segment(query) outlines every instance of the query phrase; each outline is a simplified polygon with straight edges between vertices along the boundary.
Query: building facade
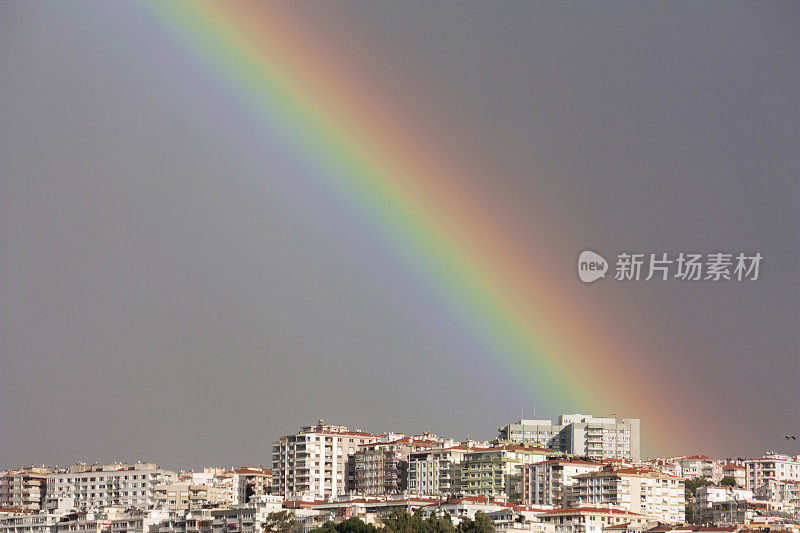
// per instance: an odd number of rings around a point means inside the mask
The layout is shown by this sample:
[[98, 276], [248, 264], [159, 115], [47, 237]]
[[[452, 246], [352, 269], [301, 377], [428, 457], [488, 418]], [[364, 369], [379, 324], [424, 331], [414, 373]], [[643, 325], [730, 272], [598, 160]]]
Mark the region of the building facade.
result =
[[204, 484], [196, 485], [189, 483], [175, 483], [173, 484], [160, 484], [155, 486], [153, 490], [154, 498], [156, 507], [169, 510], [187, 510], [210, 505], [218, 505], [226, 502], [226, 493], [220, 488]]
[[636, 468], [619, 468], [607, 467], [600, 471], [577, 475], [572, 490], [572, 503], [576, 506], [591, 506], [610, 507], [644, 515], [658, 521], [670, 523], [681, 523], [685, 521], [685, 488], [683, 478], [653, 470]]
[[687, 479], [703, 478], [715, 483], [719, 482], [723, 476], [722, 471], [721, 464], [716, 461], [712, 458], [702, 454], [675, 458], [674, 461], [678, 467], [679, 475]]
[[410, 454], [408, 473], [409, 471], [408, 492], [413, 494], [424, 495], [449, 496], [461, 492], [461, 466], [464, 456], [471, 448], [461, 445], [437, 449], [421, 450]]
[[757, 459], [745, 461], [745, 470], [746, 488], [755, 491], [771, 480], [784, 481], [800, 481], [800, 457], [775, 454], [769, 454], [764, 457]]
[[443, 444], [440, 440], [425, 436], [413, 437], [401, 438], [387, 442], [377, 442], [359, 445], [354, 455], [354, 493], [367, 496], [379, 496], [404, 493], [408, 486], [408, 462], [410, 454], [415, 451]]
[[461, 491], [467, 495], [476, 495], [489, 497], [512, 498], [519, 495], [520, 485], [521, 467], [528, 464], [544, 461], [551, 455], [558, 453], [554, 450], [531, 446], [515, 445], [500, 445], [491, 448], [470, 451], [464, 455], [461, 471]]
[[177, 476], [175, 472], [162, 469], [154, 463], [139, 463], [131, 464], [114, 463], [103, 465], [94, 465], [76, 464], [66, 471], [47, 474], [47, 486], [44, 506], [49, 510], [70, 508], [75, 509], [97, 509], [102, 507], [119, 506], [130, 508], [147, 508], [155, 504], [154, 489], [157, 485], [176, 482]]
[[522, 505], [552, 505], [558, 507], [565, 507], [569, 505], [571, 493], [570, 488], [575, 482], [575, 476], [600, 470], [605, 466], [601, 463], [574, 459], [552, 459], [544, 461], [521, 466], [521, 487]]
[[326, 425], [321, 419], [316, 426], [303, 426], [297, 434], [284, 436], [273, 443], [273, 489], [276, 494], [293, 498], [330, 498], [345, 494], [354, 488], [355, 476], [355, 464], [352, 459], [359, 445], [378, 441], [378, 436], [360, 431], [350, 431], [344, 426]]
[[647, 524], [650, 519], [643, 515], [623, 510], [598, 507], [579, 507], [577, 508], [556, 509], [538, 514], [537, 516], [541, 522], [551, 526], [554, 533], [601, 533], [605, 529], [612, 526], [623, 524], [627, 524], [632, 528], [640, 530]]
[[641, 456], [640, 449], [640, 419], [625, 419], [613, 417], [597, 417], [581, 414], [564, 414], [559, 417], [557, 425], [548, 420], [533, 420], [525, 419], [499, 428], [499, 439], [503, 441], [532, 443], [576, 456], [596, 459], [603, 458], [615, 458], [627, 460], [639, 460]]
[[729, 477], [733, 479], [738, 487], [746, 487], [746, 470], [743, 465], [727, 462], [729, 463], [723, 463], [720, 467], [723, 477]]
[[28, 511], [38, 511], [43, 508], [46, 486], [47, 475], [51, 470], [46, 467], [24, 467], [19, 469], [6, 471], [0, 474], [0, 507], [13, 507]]

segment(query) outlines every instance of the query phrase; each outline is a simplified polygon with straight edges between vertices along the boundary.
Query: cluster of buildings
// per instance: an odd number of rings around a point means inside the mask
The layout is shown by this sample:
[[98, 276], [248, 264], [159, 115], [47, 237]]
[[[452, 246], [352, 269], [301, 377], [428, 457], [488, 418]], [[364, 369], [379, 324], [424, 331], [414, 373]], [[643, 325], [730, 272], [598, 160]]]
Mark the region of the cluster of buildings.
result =
[[68, 468], [28, 467], [0, 472], [0, 533], [104, 532], [109, 533], [265, 533], [274, 512], [291, 512], [299, 530], [307, 532], [325, 523], [355, 516], [376, 524], [394, 511], [419, 511], [424, 515], [449, 516], [455, 524], [482, 511], [492, 518], [497, 530], [530, 530], [539, 533], [630, 533], [776, 531], [788, 530], [800, 533], [800, 456], [770, 454], [754, 459], [731, 458], [718, 460], [699, 455], [641, 460], [639, 420], [573, 414], [560, 416], [557, 422], [524, 419], [499, 428], [495, 441], [458, 441], [432, 434], [370, 433], [320, 421], [273, 441], [270, 468], [252, 465], [234, 469], [210, 468], [188, 472], [167, 470], [154, 463], [75, 464]]

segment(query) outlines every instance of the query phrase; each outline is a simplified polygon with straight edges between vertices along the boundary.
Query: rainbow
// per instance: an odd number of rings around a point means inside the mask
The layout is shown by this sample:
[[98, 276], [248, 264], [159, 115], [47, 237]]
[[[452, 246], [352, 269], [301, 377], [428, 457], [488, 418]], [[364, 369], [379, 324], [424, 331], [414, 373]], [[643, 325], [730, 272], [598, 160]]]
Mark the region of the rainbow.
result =
[[[545, 259], [520, 244], [514, 228], [502, 223], [463, 178], [481, 169], [474, 157], [438, 157], [415, 141], [420, 135], [409, 121], [385, 106], [345, 62], [320, 56], [322, 47], [316, 33], [304, 28], [297, 5], [248, 1], [202, 2], [175, 0], [142, 4], [159, 25], [172, 34], [198, 62], [218, 76], [220, 83], [254, 115], [285, 133], [291, 142], [317, 165], [320, 182], [381, 235], [419, 282], [440, 300], [493, 362], [504, 366], [510, 379], [555, 410], [617, 409], [617, 413], [642, 417], [643, 434], [663, 428], [651, 437], [662, 449], [675, 441], [664, 441], [666, 435], [676, 435], [675, 421], [658, 402], [647, 397], [651, 384], [641, 368], [622, 365], [610, 374], [607, 365], [619, 362], [619, 351], [630, 353], [630, 340], [614, 336], [567, 300], [555, 282]], [[543, 234], [535, 249], [545, 251], [556, 243]]]

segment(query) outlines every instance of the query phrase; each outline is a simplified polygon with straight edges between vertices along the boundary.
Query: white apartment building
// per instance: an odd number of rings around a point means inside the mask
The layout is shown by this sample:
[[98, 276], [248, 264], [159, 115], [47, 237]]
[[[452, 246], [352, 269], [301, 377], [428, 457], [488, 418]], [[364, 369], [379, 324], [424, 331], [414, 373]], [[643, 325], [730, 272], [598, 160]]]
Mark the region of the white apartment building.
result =
[[444, 496], [454, 495], [460, 491], [461, 477], [461, 464], [465, 454], [472, 449], [461, 444], [445, 448], [421, 450], [410, 454], [408, 469], [408, 492], [412, 494]]
[[214, 505], [226, 503], [227, 497], [224, 490], [220, 488], [208, 485], [197, 485], [189, 483], [175, 483], [173, 484], [162, 484], [156, 485], [153, 489], [153, 495], [156, 507], [161, 509], [174, 510], [186, 510], [201, 507], [207, 505]]
[[41, 511], [44, 499], [47, 475], [51, 470], [46, 467], [25, 467], [0, 473], [0, 507], [12, 507], [29, 511]]
[[421, 508], [421, 514], [425, 517], [435, 515], [441, 517], [448, 515], [456, 527], [465, 519], [474, 520], [478, 512], [482, 512], [488, 514], [510, 509], [508, 503], [501, 500], [493, 500], [484, 496], [463, 496], [465, 497], [454, 498], [439, 502], [434, 505], [428, 505]]
[[73, 533], [77, 531], [103, 533], [150, 533], [150, 527], [159, 521], [165, 519], [168, 515], [167, 511], [151, 510], [136, 510], [130, 511], [120, 507], [109, 507], [101, 511], [61, 512], [43, 512], [35, 514], [16, 514], [0, 515], [0, 533]]
[[617, 525], [626, 524], [633, 529], [642, 530], [651, 519], [640, 514], [624, 510], [598, 507], [580, 507], [576, 508], [553, 509], [536, 515], [542, 523], [552, 526], [554, 533], [602, 533], [604, 529]]
[[0, 513], [0, 533], [55, 533], [57, 524], [62, 517], [60, 514], [40, 512], [35, 514], [25, 513]]
[[549, 420], [537, 420], [523, 419], [499, 428], [499, 439], [505, 441], [531, 443], [573, 455], [595, 459], [604, 458], [617, 458], [627, 460], [640, 460], [640, 419], [625, 419], [613, 417], [595, 417], [583, 414], [562, 414], [555, 425]]
[[670, 523], [681, 523], [685, 521], [685, 490], [683, 478], [652, 470], [633, 468], [606, 468], [600, 471], [577, 475], [572, 490], [572, 504], [578, 507], [589, 506], [610, 507], [644, 515], [654, 520]]
[[345, 494], [354, 488], [354, 475], [355, 465], [352, 459], [359, 445], [371, 443], [379, 440], [377, 435], [359, 431], [350, 431], [344, 426], [326, 425], [321, 419], [316, 426], [302, 427], [298, 433], [281, 437], [273, 443], [273, 493], [292, 498], [330, 498]]
[[679, 471], [678, 475], [687, 479], [691, 479], [699, 477], [707, 479], [715, 483], [719, 482], [723, 476], [720, 464], [712, 458], [702, 454], [674, 458], [673, 461], [678, 467]]
[[10, 507], [10, 486], [11, 480], [8, 475], [10, 471], [0, 471], [0, 507]]
[[755, 498], [762, 501], [767, 501], [777, 505], [773, 506], [783, 511], [795, 514], [800, 514], [800, 481], [780, 480], [770, 479], [755, 491]]
[[575, 476], [601, 470], [605, 464], [575, 459], [552, 459], [532, 464], [521, 466], [521, 493], [523, 505], [552, 505], [558, 507], [568, 506], [571, 493], [570, 488], [575, 482]]
[[67, 471], [48, 474], [45, 507], [49, 510], [69, 508], [78, 509], [98, 509], [102, 507], [119, 506], [130, 508], [147, 508], [155, 503], [153, 490], [156, 485], [175, 482], [177, 474], [171, 471], [163, 470], [154, 463], [140, 463], [131, 465], [118, 463], [102, 465], [75, 464]]
[[239, 488], [237, 492], [243, 495], [239, 503], [246, 503], [252, 499], [261, 496], [270, 494], [272, 483], [272, 474], [270, 470], [260, 466], [245, 466], [236, 469], [237, 481]]
[[168, 512], [160, 510], [127, 509], [123, 507], [116, 507], [112, 506], [99, 511], [82, 511], [64, 515], [58, 523], [52, 533], [73, 533], [77, 531], [103, 533], [150, 533], [157, 523], [168, 516]]
[[800, 481], [800, 456], [790, 456], [778, 454], [768, 454], [762, 458], [745, 461], [745, 470], [746, 488], [755, 491], [771, 480], [786, 481]]
[[743, 465], [727, 462], [729, 463], [723, 463], [720, 467], [723, 478], [728, 477], [733, 478], [738, 487], [746, 487], [746, 470]]
[[753, 491], [739, 487], [721, 486], [708, 485], [698, 487], [693, 500], [690, 505], [694, 514], [695, 522], [702, 522], [711, 521], [714, 511], [715, 504], [726, 502], [746, 502], [752, 500], [754, 497]]

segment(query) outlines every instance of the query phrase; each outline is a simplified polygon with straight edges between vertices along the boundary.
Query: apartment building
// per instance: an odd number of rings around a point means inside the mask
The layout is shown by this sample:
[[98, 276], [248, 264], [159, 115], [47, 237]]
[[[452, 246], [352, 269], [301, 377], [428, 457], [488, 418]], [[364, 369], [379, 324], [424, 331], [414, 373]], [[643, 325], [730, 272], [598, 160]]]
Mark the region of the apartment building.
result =
[[451, 496], [461, 491], [461, 465], [465, 454], [473, 449], [464, 445], [456, 445], [451, 447], [421, 450], [411, 453], [409, 458], [408, 473], [408, 492], [413, 494], [422, 495]]
[[678, 467], [678, 475], [687, 479], [704, 478], [715, 483], [719, 482], [722, 477], [722, 469], [720, 464], [712, 458], [702, 454], [675, 458], [672, 460]]
[[47, 475], [51, 470], [46, 467], [25, 467], [18, 469], [0, 473], [0, 507], [13, 507], [28, 511], [38, 511], [42, 509], [45, 495]]
[[247, 488], [246, 484], [239, 474], [235, 471], [217, 467], [204, 467], [202, 471], [198, 471], [180, 474], [178, 482], [186, 484], [197, 485], [202, 485], [218, 489], [215, 493], [221, 494], [221, 503], [236, 505], [245, 503], [247, 499]]
[[10, 494], [11, 480], [9, 476], [9, 471], [0, 471], [0, 508], [5, 508], [10, 507]]
[[602, 533], [604, 529], [617, 525], [627, 524], [629, 528], [641, 531], [651, 519], [640, 514], [624, 510], [598, 507], [578, 507], [576, 508], [554, 509], [537, 514], [538, 519], [543, 523], [552, 527], [553, 533]]
[[554, 423], [550, 420], [544, 419], [522, 419], [516, 422], [508, 424], [498, 429], [498, 439], [502, 441], [522, 443], [528, 443], [560, 451], [566, 451], [567, 447], [566, 434], [563, 430], [563, 426]]
[[115, 506], [138, 508], [147, 508], [155, 503], [153, 488], [157, 485], [173, 483], [177, 478], [177, 473], [162, 469], [154, 463], [139, 462], [134, 464], [117, 463], [102, 465], [75, 464], [66, 471], [48, 474], [45, 501], [45, 507], [49, 510], [70, 508], [79, 510]]
[[461, 491], [465, 494], [491, 497], [510, 498], [519, 492], [520, 470], [523, 465], [544, 461], [551, 455], [559, 453], [550, 449], [525, 445], [500, 445], [486, 449], [476, 450], [465, 453], [461, 467]]
[[355, 464], [352, 458], [360, 445], [376, 442], [379, 438], [374, 434], [358, 431], [350, 431], [346, 427], [326, 424], [320, 419], [316, 426], [303, 426], [297, 434], [283, 436], [273, 443], [273, 490], [276, 494], [293, 498], [330, 498], [345, 494], [354, 489], [355, 475]]
[[243, 497], [239, 503], [245, 503], [250, 502], [251, 498], [270, 494], [272, 483], [272, 471], [260, 466], [245, 466], [235, 470], [238, 486], [243, 488], [237, 492], [243, 493]]
[[674, 458], [655, 458], [657, 459], [646, 460], [643, 464], [648, 468], [672, 475], [681, 477], [681, 469], [679, 465], [674, 462]]
[[548, 420], [533, 420], [525, 419], [499, 428], [499, 439], [503, 441], [531, 443], [580, 457], [599, 458], [617, 458], [627, 460], [640, 460], [640, 419], [625, 419], [613, 417], [597, 417], [581, 414], [561, 414], [556, 425]]
[[694, 516], [695, 522], [708, 522], [712, 518], [715, 505], [724, 502], [745, 502], [754, 499], [753, 491], [739, 487], [721, 486], [710, 485], [698, 487], [694, 497], [690, 504]]
[[800, 456], [791, 456], [779, 454], [769, 454], [761, 458], [745, 461], [745, 472], [746, 488], [755, 491], [771, 480], [786, 481], [800, 481]]
[[577, 507], [586, 506], [610, 507], [644, 515], [658, 521], [670, 523], [681, 523], [685, 521], [685, 490], [683, 478], [653, 470], [636, 468], [615, 468], [608, 466], [602, 470], [574, 476], [575, 482], [572, 486], [572, 504]]
[[522, 505], [552, 505], [558, 507], [568, 507], [571, 493], [570, 488], [575, 482], [575, 476], [601, 470], [605, 464], [575, 459], [551, 459], [540, 462], [521, 466], [521, 487]]
[[794, 514], [800, 514], [800, 481], [770, 479], [765, 483], [756, 489], [754, 496], [758, 500], [770, 502], [782, 511]]
[[63, 516], [51, 533], [73, 533], [77, 531], [84, 532], [107, 533], [150, 533], [153, 527], [162, 520], [167, 519], [168, 511], [158, 510], [129, 509], [122, 507], [111, 506], [98, 511], [83, 511], [71, 513]]
[[746, 487], [746, 470], [744, 466], [736, 463], [727, 462], [720, 465], [720, 467], [723, 478], [728, 477], [733, 479], [738, 487]]
[[389, 442], [377, 442], [359, 445], [354, 455], [354, 493], [367, 496], [378, 496], [402, 493], [406, 491], [408, 484], [408, 461], [410, 453], [422, 449], [427, 449], [437, 445], [442, 445], [441, 439], [432, 438], [426, 435], [400, 438]]
[[62, 519], [61, 515], [57, 514], [41, 512], [36, 513], [4, 512], [0, 511], [0, 533], [56, 533], [57, 523]]
[[227, 496], [224, 490], [218, 487], [202, 484], [198, 485], [184, 482], [185, 483], [163, 484], [156, 485], [153, 489], [153, 497], [157, 508], [171, 510], [186, 510], [203, 507], [209, 505], [215, 505], [226, 503]]

